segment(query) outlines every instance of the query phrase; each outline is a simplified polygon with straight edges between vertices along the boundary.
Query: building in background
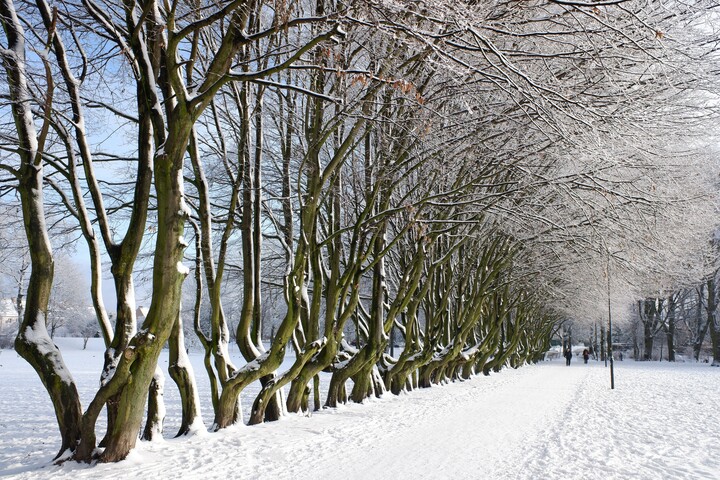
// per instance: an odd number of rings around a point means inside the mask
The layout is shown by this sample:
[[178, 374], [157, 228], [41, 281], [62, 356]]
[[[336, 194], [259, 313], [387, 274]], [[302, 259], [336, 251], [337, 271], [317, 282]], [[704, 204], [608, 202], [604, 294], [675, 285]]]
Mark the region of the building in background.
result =
[[17, 332], [18, 324], [18, 313], [16, 308], [15, 299], [9, 298], [2, 298], [0, 301], [0, 334], [8, 334]]

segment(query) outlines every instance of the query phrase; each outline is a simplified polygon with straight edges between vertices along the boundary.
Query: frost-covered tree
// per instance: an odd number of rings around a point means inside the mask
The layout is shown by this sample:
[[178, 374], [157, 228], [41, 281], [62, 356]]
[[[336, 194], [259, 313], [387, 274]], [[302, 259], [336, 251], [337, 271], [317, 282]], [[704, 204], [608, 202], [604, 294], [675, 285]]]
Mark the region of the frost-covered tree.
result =
[[52, 285], [48, 309], [47, 324], [51, 339], [60, 329], [70, 334], [79, 330], [78, 326], [86, 324], [88, 316], [92, 317], [88, 295], [89, 289], [84, 274], [73, 260], [64, 256], [57, 256], [55, 262], [57, 273]]

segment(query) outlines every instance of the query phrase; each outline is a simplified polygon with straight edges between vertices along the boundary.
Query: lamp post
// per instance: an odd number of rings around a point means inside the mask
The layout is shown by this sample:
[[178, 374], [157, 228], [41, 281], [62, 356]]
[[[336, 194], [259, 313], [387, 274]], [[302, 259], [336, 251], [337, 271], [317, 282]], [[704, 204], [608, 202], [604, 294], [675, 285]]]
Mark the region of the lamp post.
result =
[[612, 325], [611, 302], [611, 294], [610, 271], [610, 254], [608, 249], [606, 274], [607, 280], [607, 290], [608, 312], [608, 322], [607, 345], [607, 349], [610, 365], [610, 373], [611, 389], [614, 389], [614, 362], [612, 348]]

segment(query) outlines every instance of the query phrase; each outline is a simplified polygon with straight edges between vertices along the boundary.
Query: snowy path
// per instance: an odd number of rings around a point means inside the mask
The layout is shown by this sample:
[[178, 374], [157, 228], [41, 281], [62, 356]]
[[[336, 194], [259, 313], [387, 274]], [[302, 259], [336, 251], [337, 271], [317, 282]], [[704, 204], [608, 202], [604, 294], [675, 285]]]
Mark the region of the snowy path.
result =
[[[291, 455], [298, 459], [298, 465], [288, 470], [270, 465], [259, 470], [257, 478], [268, 478], [272, 475], [282, 478], [333, 478], [339, 471], [349, 478], [438, 478], [438, 471], [445, 478], [466, 478], [470, 471], [477, 478], [514, 478], [525, 454], [527, 440], [531, 438], [539, 442], [551, 426], [561, 416], [576, 391], [571, 386], [587, 376], [581, 369], [569, 369], [566, 377], [542, 375], [543, 370], [529, 368], [462, 383], [443, 386], [361, 406], [354, 405], [339, 410], [336, 415], [316, 415], [312, 422], [314, 431], [322, 434], [317, 438], [307, 437], [292, 449]], [[538, 415], [538, 405], [550, 406]], [[333, 416], [343, 416], [340, 424]], [[300, 460], [315, 457], [311, 463]]]
[[[320, 412], [311, 417], [291, 416], [282, 421], [253, 427], [239, 426], [218, 433], [141, 445], [126, 461], [117, 465], [81, 466], [71, 463], [58, 468], [49, 464], [57, 444], [52, 425], [43, 428], [35, 421], [22, 439], [22, 409], [34, 406], [35, 398], [9, 398], [24, 388], [12, 388], [0, 390], [0, 474], [25, 479], [51, 478], [84, 479], [96, 478], [309, 479], [564, 479], [568, 478], [641, 479], [720, 479], [720, 447], [716, 426], [720, 424], [718, 369], [697, 365], [617, 363], [617, 390], [609, 390], [608, 370], [598, 363], [565, 365], [560, 360], [406, 394]], [[5, 380], [21, 378], [6, 375], [7, 357], [0, 372], [0, 385], [6, 386]], [[27, 444], [35, 442], [34, 454], [28, 458]], [[2, 437], [12, 432], [19, 444]], [[14, 369], [25, 368], [19, 362]]]

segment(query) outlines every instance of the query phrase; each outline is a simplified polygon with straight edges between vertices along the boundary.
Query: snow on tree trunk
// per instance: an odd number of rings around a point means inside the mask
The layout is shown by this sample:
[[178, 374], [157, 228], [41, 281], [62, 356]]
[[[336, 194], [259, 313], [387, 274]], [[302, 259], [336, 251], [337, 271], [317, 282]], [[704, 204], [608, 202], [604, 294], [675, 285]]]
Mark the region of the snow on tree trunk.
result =
[[180, 393], [182, 414], [180, 426], [176, 436], [188, 435], [204, 429], [201, 414], [199, 397], [195, 380], [194, 372], [187, 353], [184, 340], [184, 334], [182, 324], [182, 316], [179, 316], [173, 328], [169, 341], [169, 356], [170, 363], [168, 369], [171, 377], [177, 386]]
[[147, 421], [141, 437], [144, 440], [149, 441], [161, 439], [163, 434], [163, 426], [166, 413], [164, 402], [164, 387], [165, 381], [163, 371], [157, 366], [148, 390], [147, 415]]
[[[49, 300], [54, 270], [53, 254], [47, 229], [43, 198], [43, 160], [44, 137], [47, 133], [48, 124], [46, 119], [38, 141], [31, 105], [31, 96], [26, 79], [25, 34], [12, 0], [1, 0], [0, 5], [0, 22], [5, 30], [8, 47], [2, 54], [11, 100], [11, 109], [16, 128], [20, 161], [20, 169], [14, 173], [17, 177], [23, 217], [31, 261], [31, 270], [22, 321], [15, 342], [15, 349], [34, 368], [47, 391], [53, 405], [61, 437], [61, 445], [58, 458], [65, 450], [75, 450], [80, 434], [79, 424], [82, 411], [76, 385], [62, 358], [59, 350], [50, 339], [46, 327]], [[52, 91], [50, 86], [46, 96], [45, 113], [49, 113], [52, 100]]]

